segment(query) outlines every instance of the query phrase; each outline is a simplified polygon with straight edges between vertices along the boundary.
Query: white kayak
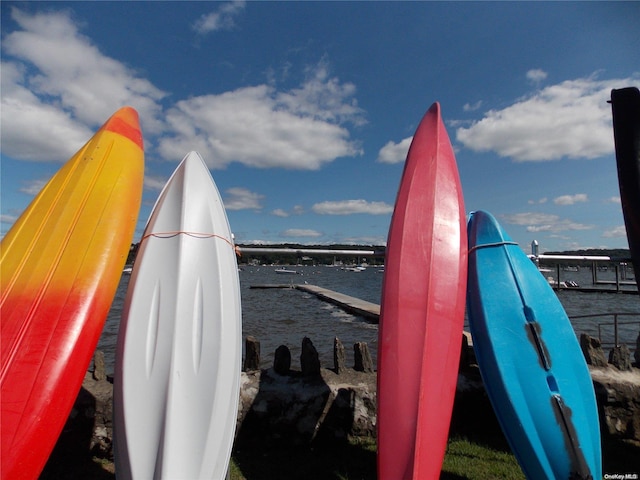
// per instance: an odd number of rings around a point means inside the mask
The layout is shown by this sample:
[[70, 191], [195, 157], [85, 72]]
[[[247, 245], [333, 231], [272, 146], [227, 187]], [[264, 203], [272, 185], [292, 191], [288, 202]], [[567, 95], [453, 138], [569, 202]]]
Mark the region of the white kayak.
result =
[[232, 237], [222, 200], [206, 165], [197, 152], [190, 152], [174, 172], [158, 198], [144, 232], [132, 273], [123, 311], [117, 346], [114, 391], [114, 430], [117, 479], [224, 479], [227, 472], [236, 425], [241, 367], [241, 305], [237, 263]]

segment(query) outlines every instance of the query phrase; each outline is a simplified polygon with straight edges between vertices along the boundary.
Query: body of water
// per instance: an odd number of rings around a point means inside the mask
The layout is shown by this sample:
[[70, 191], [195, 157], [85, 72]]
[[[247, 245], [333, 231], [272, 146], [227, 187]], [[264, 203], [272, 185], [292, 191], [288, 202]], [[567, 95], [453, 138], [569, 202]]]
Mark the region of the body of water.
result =
[[[318, 351], [322, 365], [328, 368], [333, 368], [333, 337], [338, 337], [346, 347], [348, 367], [353, 365], [353, 343], [367, 342], [375, 364], [377, 351], [378, 326], [345, 312], [338, 307], [322, 301], [310, 294], [293, 289], [251, 289], [251, 285], [307, 283], [320, 286], [375, 303], [380, 303], [380, 298], [383, 274], [374, 266], [360, 272], [345, 271], [337, 267], [287, 267], [300, 273], [295, 275], [275, 273], [276, 267], [269, 266], [255, 267], [244, 266], [240, 273], [243, 319], [243, 338], [249, 335], [256, 337], [261, 343], [261, 363], [263, 367], [272, 366], [274, 350], [280, 345], [286, 345], [292, 352], [292, 368], [299, 369], [299, 358], [303, 336], [309, 337]], [[640, 299], [639, 295], [608, 293], [585, 293], [567, 290], [557, 293], [569, 316], [587, 315], [616, 312], [632, 313], [637, 315], [620, 317], [619, 322], [635, 322], [619, 325], [619, 343], [626, 343], [633, 351], [640, 328]], [[100, 341], [98, 348], [105, 352], [107, 371], [113, 372], [116, 342], [120, 318], [130, 276], [123, 275]], [[598, 337], [598, 323], [613, 322], [612, 316], [573, 320], [574, 328], [578, 335], [583, 332]], [[592, 274], [590, 268], [577, 271], [561, 271], [561, 281], [572, 280], [583, 286], [592, 286]], [[603, 343], [612, 343], [614, 336], [613, 325], [602, 325], [600, 331]], [[615, 271], [598, 272], [598, 280], [615, 280]], [[557, 276], [554, 270], [543, 275]]]

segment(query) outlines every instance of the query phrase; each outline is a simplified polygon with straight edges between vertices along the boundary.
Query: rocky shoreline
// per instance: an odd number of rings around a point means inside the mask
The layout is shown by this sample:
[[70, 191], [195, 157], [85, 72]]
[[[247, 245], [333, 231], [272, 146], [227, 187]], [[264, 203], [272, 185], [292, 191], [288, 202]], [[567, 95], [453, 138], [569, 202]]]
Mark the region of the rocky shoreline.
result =
[[[354, 368], [345, 366], [344, 349], [336, 338], [334, 369], [321, 368], [311, 340], [304, 339], [300, 369], [291, 369], [284, 348], [274, 358], [274, 367], [266, 369], [250, 368], [253, 362], [259, 363], [259, 355], [251, 354], [253, 347], [247, 347], [249, 362], [242, 373], [235, 450], [255, 451], [268, 444], [272, 448], [310, 445], [316, 442], [334, 442], [356, 437], [374, 438], [376, 430], [376, 376], [365, 344], [354, 347]], [[71, 414], [41, 478], [46, 479], [75, 479], [79, 478], [114, 479], [112, 440], [112, 380], [105, 375], [103, 355], [97, 351], [93, 366], [87, 374]], [[640, 453], [640, 369], [629, 361], [625, 370], [609, 364], [589, 367], [594, 384], [600, 416], [603, 447], [604, 452], [618, 449], [621, 441], [634, 452], [635, 459]], [[465, 337], [451, 428], [452, 432], [465, 436], [481, 430], [493, 431], [501, 438], [501, 433], [482, 383], [469, 340]], [[582, 339], [580, 343], [594, 345], [593, 339]], [[599, 355], [597, 341], [591, 354]]]

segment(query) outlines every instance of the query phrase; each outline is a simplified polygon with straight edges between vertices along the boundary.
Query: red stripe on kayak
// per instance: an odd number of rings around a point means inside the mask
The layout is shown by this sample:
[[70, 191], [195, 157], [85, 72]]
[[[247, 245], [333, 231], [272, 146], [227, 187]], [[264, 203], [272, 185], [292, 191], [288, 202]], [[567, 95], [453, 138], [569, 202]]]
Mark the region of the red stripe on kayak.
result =
[[139, 125], [137, 111], [130, 107], [124, 107], [117, 112], [107, 121], [103, 127], [104, 130], [113, 132], [121, 135], [131, 140], [143, 150], [143, 138]]

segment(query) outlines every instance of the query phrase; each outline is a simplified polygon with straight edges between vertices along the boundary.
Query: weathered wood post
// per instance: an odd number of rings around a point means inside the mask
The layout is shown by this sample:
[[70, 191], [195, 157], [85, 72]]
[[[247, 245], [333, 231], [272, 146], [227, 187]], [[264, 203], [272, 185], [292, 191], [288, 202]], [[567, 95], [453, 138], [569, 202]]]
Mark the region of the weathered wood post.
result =
[[319, 355], [311, 340], [307, 337], [304, 337], [302, 343], [302, 349], [300, 357], [301, 367], [302, 374], [306, 376], [320, 375], [320, 364]]
[[274, 363], [273, 368], [275, 372], [279, 374], [284, 375], [288, 374], [291, 364], [291, 355], [290, 351], [288, 347], [284, 345], [280, 345], [276, 350], [274, 356]]
[[372, 359], [366, 342], [358, 342], [354, 344], [354, 368], [356, 371], [360, 371], [369, 373], [374, 371]]
[[245, 358], [243, 368], [244, 371], [252, 371], [259, 370], [260, 366], [260, 343], [255, 337], [251, 336], [247, 336], [245, 340]]
[[345, 354], [345, 350], [344, 346], [337, 336], [334, 339], [334, 365], [335, 373], [338, 374], [344, 373], [346, 370]]

